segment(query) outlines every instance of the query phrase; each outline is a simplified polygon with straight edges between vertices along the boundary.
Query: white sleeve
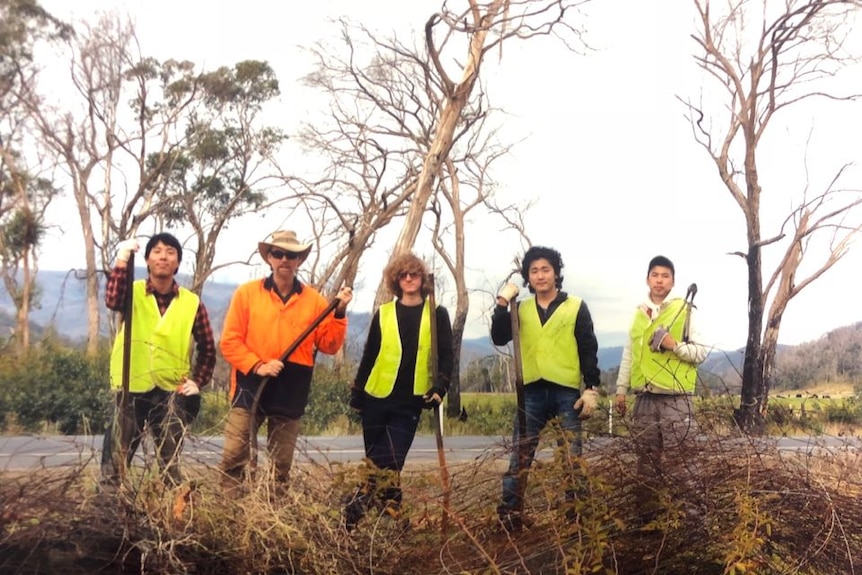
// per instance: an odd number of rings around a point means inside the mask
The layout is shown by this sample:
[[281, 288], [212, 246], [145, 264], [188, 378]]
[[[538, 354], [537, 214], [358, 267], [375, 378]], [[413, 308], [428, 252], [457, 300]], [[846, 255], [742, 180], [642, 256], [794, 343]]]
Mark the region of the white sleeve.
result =
[[632, 359], [632, 345], [631, 338], [627, 337], [626, 343], [624, 347], [619, 368], [616, 386], [616, 394], [626, 395], [630, 386]]
[[672, 351], [683, 361], [696, 365], [703, 363], [706, 359], [710, 351], [708, 347], [698, 342], [703, 341], [696, 322], [696, 307], [689, 310], [689, 342], [680, 342]]

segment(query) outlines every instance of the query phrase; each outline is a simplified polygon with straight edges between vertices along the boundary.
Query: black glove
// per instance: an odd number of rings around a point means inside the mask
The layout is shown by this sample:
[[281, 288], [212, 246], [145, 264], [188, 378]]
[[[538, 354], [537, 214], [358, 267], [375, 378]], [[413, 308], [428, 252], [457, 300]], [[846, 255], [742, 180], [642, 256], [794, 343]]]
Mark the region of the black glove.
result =
[[[442, 387], [438, 386], [433, 386], [423, 397], [424, 401], [428, 404], [435, 405], [439, 405], [442, 401], [446, 394], [446, 390]], [[437, 395], [440, 401], [436, 401], [433, 397]]]
[[353, 409], [358, 412], [361, 412], [363, 407], [365, 393], [363, 389], [353, 386], [350, 390], [351, 395], [349, 402], [349, 407]]

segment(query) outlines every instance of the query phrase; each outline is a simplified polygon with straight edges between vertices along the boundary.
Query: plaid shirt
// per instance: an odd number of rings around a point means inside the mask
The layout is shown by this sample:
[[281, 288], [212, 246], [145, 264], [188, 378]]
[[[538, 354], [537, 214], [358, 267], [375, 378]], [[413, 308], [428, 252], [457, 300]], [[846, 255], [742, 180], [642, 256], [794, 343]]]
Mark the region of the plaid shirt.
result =
[[[216, 359], [216, 350], [213, 333], [207, 311], [201, 300], [197, 310], [192, 331], [192, 335], [196, 344], [196, 359], [191, 378], [201, 387], [208, 384], [212, 378]], [[109, 309], [119, 312], [123, 311], [128, 283], [128, 268], [113, 267], [106, 284], [105, 301], [106, 305]], [[170, 292], [163, 294], [155, 292], [148, 277], [146, 283], [146, 293], [154, 296], [161, 314], [163, 315], [173, 299], [179, 292], [179, 285], [174, 281]]]

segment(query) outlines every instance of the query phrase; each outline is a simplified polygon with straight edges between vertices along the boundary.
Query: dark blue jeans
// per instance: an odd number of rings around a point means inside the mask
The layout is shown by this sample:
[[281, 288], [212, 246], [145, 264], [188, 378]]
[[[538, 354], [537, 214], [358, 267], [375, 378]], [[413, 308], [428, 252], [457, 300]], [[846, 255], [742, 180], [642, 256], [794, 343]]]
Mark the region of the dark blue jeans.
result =
[[[579, 390], [539, 380], [524, 387], [526, 422], [526, 434], [523, 444], [520, 448], [525, 450], [524, 483], [535, 455], [540, 433], [551, 419], [559, 417], [562, 433], [559, 442], [570, 441], [570, 452], [572, 456], [580, 457], [582, 453], [581, 424], [578, 413], [573, 406], [580, 396]], [[504, 515], [520, 507], [522, 494], [518, 488], [518, 478], [520, 474], [519, 448], [520, 442], [518, 421], [516, 413], [513, 435], [513, 451], [510, 458], [509, 467], [503, 478], [502, 485], [502, 500], [498, 508], [498, 513]], [[567, 493], [567, 498], [573, 494]]]

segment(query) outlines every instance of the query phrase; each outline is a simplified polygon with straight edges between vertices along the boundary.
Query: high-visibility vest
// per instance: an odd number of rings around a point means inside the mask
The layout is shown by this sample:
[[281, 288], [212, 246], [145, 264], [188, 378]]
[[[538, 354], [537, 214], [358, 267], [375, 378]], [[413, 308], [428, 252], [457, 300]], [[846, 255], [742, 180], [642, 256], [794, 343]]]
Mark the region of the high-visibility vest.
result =
[[[161, 315], [154, 295], [146, 293], [146, 280], [133, 281], [132, 310], [132, 335], [130, 359], [129, 390], [134, 393], [144, 393], [156, 387], [173, 392], [190, 372], [190, 355], [193, 325], [199, 305], [199, 296], [181, 286], [178, 294], [171, 301], [165, 313]], [[124, 321], [114, 341], [111, 359], [111, 385], [113, 389], [122, 389], [124, 334], [126, 326]]]
[[[396, 311], [395, 301], [380, 305], [378, 312], [381, 335], [380, 349], [364, 389], [370, 395], [377, 398], [386, 398], [392, 393], [401, 363], [403, 353]], [[418, 346], [413, 382], [413, 395], [423, 396], [430, 388], [429, 365], [431, 346], [430, 307], [426, 299], [423, 308], [420, 323]]]
[[569, 295], [555, 310], [543, 326], [539, 318], [535, 298], [525, 300], [519, 304], [520, 340], [521, 357], [524, 382], [528, 384], [541, 379], [567, 387], [579, 389], [581, 385], [581, 372], [578, 347], [574, 332], [576, 320], [582, 299]]
[[631, 390], [636, 391], [644, 389], [647, 385], [668, 393], [693, 394], [695, 389], [697, 377], [697, 368], [692, 364], [681, 360], [672, 350], [654, 352], [649, 348], [649, 343], [656, 329], [663, 325], [677, 342], [682, 342], [685, 321], [688, 313], [684, 300], [677, 298], [669, 302], [659, 313], [658, 317], [653, 320], [640, 310], [636, 312], [630, 333], [632, 344], [632, 357]]

